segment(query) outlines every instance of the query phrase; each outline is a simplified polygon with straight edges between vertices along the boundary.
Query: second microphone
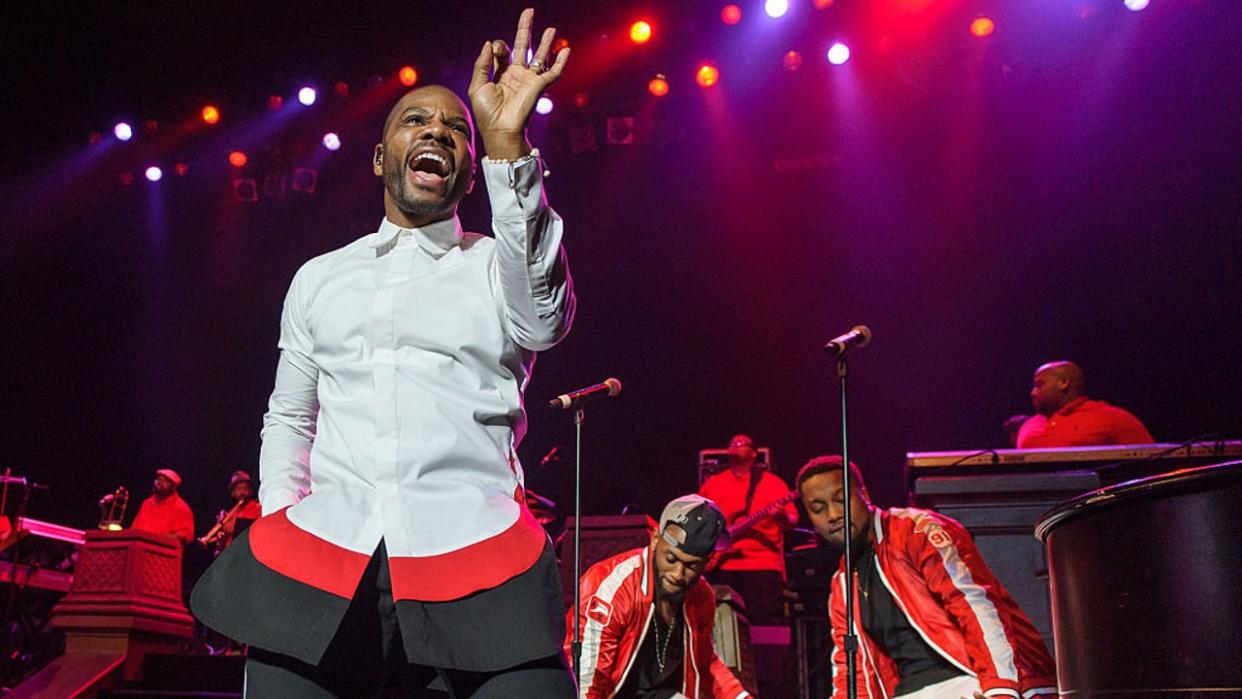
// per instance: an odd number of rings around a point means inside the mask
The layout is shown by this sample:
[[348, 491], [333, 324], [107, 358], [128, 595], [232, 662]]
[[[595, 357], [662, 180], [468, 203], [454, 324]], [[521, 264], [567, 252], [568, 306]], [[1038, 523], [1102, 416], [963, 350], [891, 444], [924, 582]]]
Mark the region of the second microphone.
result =
[[548, 402], [549, 408], [561, 410], [574, 408], [598, 398], [615, 396], [622, 391], [622, 383], [617, 378], [608, 378], [601, 383], [564, 394], [558, 396]]

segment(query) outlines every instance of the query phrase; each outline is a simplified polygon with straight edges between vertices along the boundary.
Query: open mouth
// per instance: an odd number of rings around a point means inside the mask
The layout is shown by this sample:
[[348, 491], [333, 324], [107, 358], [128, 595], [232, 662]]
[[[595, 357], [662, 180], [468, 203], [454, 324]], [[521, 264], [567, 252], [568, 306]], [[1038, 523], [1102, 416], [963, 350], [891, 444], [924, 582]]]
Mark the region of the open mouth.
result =
[[448, 154], [433, 150], [425, 150], [415, 153], [409, 160], [407, 166], [415, 182], [428, 187], [438, 188], [442, 187], [452, 170], [452, 157]]

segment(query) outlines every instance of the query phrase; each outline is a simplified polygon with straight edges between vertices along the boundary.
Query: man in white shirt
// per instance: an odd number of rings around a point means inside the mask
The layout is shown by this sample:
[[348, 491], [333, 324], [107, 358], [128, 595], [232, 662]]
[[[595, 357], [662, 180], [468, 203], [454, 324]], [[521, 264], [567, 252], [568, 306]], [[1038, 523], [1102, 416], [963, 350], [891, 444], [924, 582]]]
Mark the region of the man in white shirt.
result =
[[276, 383], [265, 418], [260, 459], [262, 517], [222, 555], [194, 591], [193, 610], [210, 626], [251, 645], [246, 682], [247, 696], [369, 696], [386, 684], [424, 687], [436, 677], [457, 697], [571, 697], [575, 692], [560, 651], [563, 622], [556, 565], [547, 536], [525, 506], [516, 447], [527, 425], [521, 399], [538, 351], [554, 346], [568, 331], [576, 304], [561, 242], [563, 223], [544, 198], [541, 162], [524, 135], [527, 121], [539, 95], [559, 77], [569, 56], [566, 48], [549, 64], [554, 29], [547, 29], [528, 64], [532, 10], [524, 11], [512, 49], [501, 40], [482, 46], [468, 91], [486, 155], [480, 164], [492, 207], [494, 238], [462, 231], [455, 213], [476, 172], [471, 112], [451, 90], [436, 85], [415, 89], [393, 106], [374, 154], [373, 171], [383, 179], [385, 216], [378, 231], [308, 262], [296, 273], [283, 307]]

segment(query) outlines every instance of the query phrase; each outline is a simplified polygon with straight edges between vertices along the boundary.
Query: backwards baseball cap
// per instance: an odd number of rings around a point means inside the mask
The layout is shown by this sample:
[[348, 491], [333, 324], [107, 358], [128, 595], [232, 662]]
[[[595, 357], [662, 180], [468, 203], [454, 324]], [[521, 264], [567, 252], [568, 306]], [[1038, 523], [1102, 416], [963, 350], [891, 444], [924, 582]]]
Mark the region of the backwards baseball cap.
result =
[[[660, 518], [660, 533], [663, 539], [676, 548], [690, 555], [701, 557], [706, 557], [715, 551], [727, 549], [730, 544], [723, 514], [712, 500], [693, 494], [677, 498], [669, 503], [664, 509]], [[667, 528], [669, 524], [676, 524], [679, 528], [671, 531]]]
[[172, 482], [175, 486], [179, 487], [182, 483], [182, 479], [178, 473], [171, 469], [160, 469], [156, 471], [156, 476], [161, 476], [166, 478]]

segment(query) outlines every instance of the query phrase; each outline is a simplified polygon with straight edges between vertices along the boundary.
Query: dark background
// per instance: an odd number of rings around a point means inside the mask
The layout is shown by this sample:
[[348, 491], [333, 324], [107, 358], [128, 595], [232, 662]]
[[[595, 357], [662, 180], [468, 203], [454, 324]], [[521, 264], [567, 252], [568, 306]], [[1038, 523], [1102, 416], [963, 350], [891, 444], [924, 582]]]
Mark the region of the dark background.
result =
[[[1006, 446], [1001, 421], [1027, 411], [1030, 372], [1045, 360], [1072, 358], [1086, 369], [1090, 394], [1135, 411], [1161, 442], [1209, 433], [1242, 438], [1239, 410], [1242, 184], [1242, 4], [1220, 0], [1155, 0], [1144, 12], [1129, 13], [1119, 0], [839, 1], [824, 11], [794, 0], [788, 17], [771, 21], [750, 1], [740, 26], [723, 26], [715, 1], [613, 5], [543, 2], [535, 22], [556, 24], [575, 49], [552, 116], [534, 116], [531, 135], [551, 164], [550, 201], [564, 217], [580, 312], [568, 340], [542, 356], [529, 391], [531, 431], [521, 450], [530, 487], [568, 506], [573, 464], [535, 465], [552, 446], [573, 447], [570, 415], [545, 413], [538, 404], [559, 392], [616, 376], [626, 384], [623, 396], [589, 411], [585, 436], [585, 512], [610, 514], [629, 504], [650, 513], [695, 486], [695, 453], [744, 430], [772, 449], [778, 471], [788, 479], [807, 458], [840, 449], [835, 369], [819, 348], [858, 322], [871, 326], [876, 340], [852, 359], [852, 449], [881, 505], [904, 502], [904, 452]], [[97, 523], [96, 499], [121, 484], [144, 496], [155, 468], [177, 468], [202, 534], [225, 499], [228, 473], [256, 467], [259, 427], [274, 374], [280, 305], [291, 275], [302, 262], [374, 229], [382, 214], [380, 188], [368, 161], [402, 63], [417, 65], [422, 80], [464, 89], [471, 62], [484, 38], [510, 37], [520, 2], [464, 3], [130, 3], [3, 4], [3, 187], [0, 191], [0, 337], [4, 338], [1, 466], [52, 486], [30, 503], [34, 516], [85, 528]], [[231, 180], [317, 167], [317, 191], [235, 202]], [[120, 119], [159, 121], [128, 144], [88, 139]], [[606, 118], [635, 116], [635, 144], [605, 144]], [[467, 229], [488, 230], [486, 198], [478, 191], [462, 206]], [[653, 19], [657, 35], [647, 47], [628, 44], [625, 27], [639, 15]], [[724, 78], [711, 92], [693, 85], [694, 67], [715, 60]], [[836, 37], [849, 41], [855, 58], [835, 69], [821, 58]], [[320, 102], [308, 110], [292, 104], [301, 80], [320, 85]], [[979, 41], [965, 27], [980, 12], [996, 18], [997, 33]], [[225, 119], [212, 129], [193, 125], [204, 102], [219, 104]], [[673, 92], [657, 101], [644, 88], [656, 71], [668, 74]], [[573, 153], [571, 131], [592, 127], [598, 150]], [[316, 144], [328, 127], [342, 133], [342, 150], [329, 154]], [[224, 163], [233, 147], [252, 155], [243, 174]], [[157, 185], [142, 180], [141, 169], [157, 161], [169, 174]], [[792, 48], [804, 53], [800, 71], [781, 70], [781, 55]], [[286, 96], [281, 113], [264, 110], [269, 93]], [[349, 83], [349, 97], [332, 95], [335, 80]], [[184, 178], [170, 174], [174, 161], [190, 166]]]

